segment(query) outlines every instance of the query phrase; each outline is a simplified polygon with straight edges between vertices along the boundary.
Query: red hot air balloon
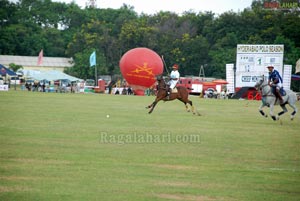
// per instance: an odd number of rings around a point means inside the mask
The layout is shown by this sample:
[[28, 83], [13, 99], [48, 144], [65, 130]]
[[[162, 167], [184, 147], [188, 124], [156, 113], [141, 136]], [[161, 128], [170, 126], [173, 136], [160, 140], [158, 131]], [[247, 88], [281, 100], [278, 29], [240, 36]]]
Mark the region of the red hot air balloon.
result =
[[129, 84], [135, 91], [139, 95], [143, 94], [143, 91], [147, 88], [151, 87], [155, 82], [155, 76], [163, 73], [163, 63], [160, 57], [157, 53], [150, 49], [142, 47], [138, 47], [140, 48], [135, 48], [128, 51], [123, 55], [120, 61], [120, 69], [123, 76]]

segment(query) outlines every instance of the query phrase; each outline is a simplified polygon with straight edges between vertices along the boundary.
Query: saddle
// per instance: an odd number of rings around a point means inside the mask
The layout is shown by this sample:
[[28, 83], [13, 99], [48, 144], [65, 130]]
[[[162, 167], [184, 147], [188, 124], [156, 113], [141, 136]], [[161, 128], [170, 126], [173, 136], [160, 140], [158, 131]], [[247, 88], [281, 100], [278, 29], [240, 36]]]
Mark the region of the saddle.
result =
[[279, 91], [279, 94], [280, 92], [281, 96], [285, 96], [286, 94], [286, 92], [283, 88], [282, 86]]
[[171, 90], [171, 93], [178, 93], [177, 87], [175, 87], [175, 88]]
[[[286, 92], [283, 87], [280, 87], [279, 92], [281, 96], [285, 96], [286, 94]], [[275, 96], [276, 94], [275, 93], [275, 89], [273, 90], [272, 88], [272, 92]]]

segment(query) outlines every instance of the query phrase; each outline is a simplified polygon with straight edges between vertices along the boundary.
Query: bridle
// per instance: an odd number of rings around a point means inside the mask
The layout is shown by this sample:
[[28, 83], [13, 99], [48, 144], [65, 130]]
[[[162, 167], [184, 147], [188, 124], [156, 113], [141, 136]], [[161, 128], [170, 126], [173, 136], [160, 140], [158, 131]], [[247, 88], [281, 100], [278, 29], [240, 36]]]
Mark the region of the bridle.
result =
[[160, 90], [166, 90], [167, 89], [165, 79], [164, 81], [163, 77], [158, 77], [160, 78], [157, 78], [158, 83], [157, 87], [157, 91], [158, 90], [162, 89]]
[[261, 92], [262, 93], [262, 97], [271, 96], [275, 97], [274, 96], [274, 94], [270, 91], [272, 90], [270, 86], [270, 90], [265, 93], [264, 94], [262, 89], [269, 85], [270, 84], [262, 84], [264, 83], [264, 79], [263, 77], [261, 84], [260, 84], [257, 86], [255, 86], [257, 90]]

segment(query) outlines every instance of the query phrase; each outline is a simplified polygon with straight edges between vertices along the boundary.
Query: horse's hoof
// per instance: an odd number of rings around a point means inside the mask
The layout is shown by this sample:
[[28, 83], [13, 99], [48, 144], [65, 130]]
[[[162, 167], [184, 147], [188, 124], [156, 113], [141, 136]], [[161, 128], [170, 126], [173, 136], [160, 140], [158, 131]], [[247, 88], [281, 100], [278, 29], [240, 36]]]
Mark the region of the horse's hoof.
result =
[[294, 116], [290, 116], [292, 117], [289, 119], [293, 120], [294, 118]]
[[271, 116], [274, 121], [279, 120], [279, 117], [273, 116]]

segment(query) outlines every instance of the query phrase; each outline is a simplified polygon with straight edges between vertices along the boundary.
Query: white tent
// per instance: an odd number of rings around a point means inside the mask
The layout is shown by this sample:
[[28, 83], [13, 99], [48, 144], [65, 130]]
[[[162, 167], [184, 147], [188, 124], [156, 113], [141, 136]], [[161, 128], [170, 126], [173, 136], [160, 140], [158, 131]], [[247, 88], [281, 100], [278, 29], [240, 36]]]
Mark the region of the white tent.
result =
[[36, 80], [45, 80], [52, 81], [56, 80], [67, 79], [71, 81], [82, 81], [82, 79], [74, 77], [59, 71], [53, 70], [49, 71], [45, 71], [29, 70], [21, 70], [21, 71], [25, 77], [30, 78]]

